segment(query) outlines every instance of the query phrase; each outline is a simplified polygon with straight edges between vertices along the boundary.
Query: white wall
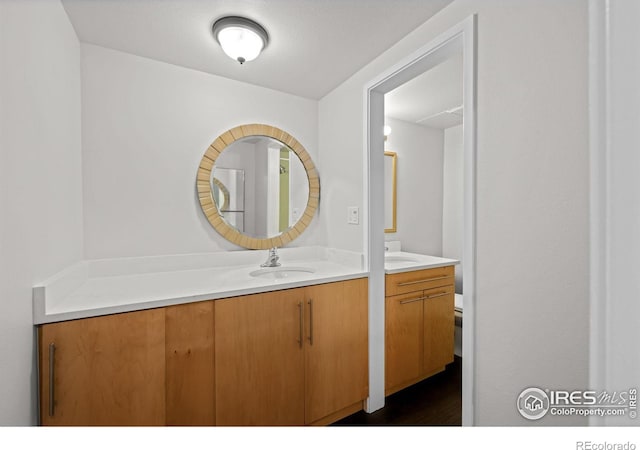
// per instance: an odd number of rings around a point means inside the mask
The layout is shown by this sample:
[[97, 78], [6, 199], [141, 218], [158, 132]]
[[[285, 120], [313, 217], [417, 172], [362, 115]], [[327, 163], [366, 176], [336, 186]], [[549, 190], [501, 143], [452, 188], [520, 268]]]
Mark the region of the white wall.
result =
[[348, 88], [344, 84], [320, 100], [318, 108], [318, 144], [322, 150], [319, 155], [319, 166], [324, 168], [321, 174], [321, 205], [318, 217], [318, 227], [322, 235], [322, 245], [360, 252], [363, 252], [363, 221], [356, 225], [347, 223], [348, 206], [358, 206], [363, 213], [363, 178], [362, 173], [366, 163], [362, 157], [362, 92], [356, 89], [362, 89], [362, 84], [348, 82]]
[[463, 202], [464, 198], [463, 194], [464, 180], [463, 126], [459, 125], [444, 130], [444, 157], [443, 180], [443, 203], [442, 226], [442, 256], [459, 260], [460, 264], [456, 266], [455, 281], [457, 293], [463, 293], [463, 282], [462, 278], [463, 268], [464, 206]]
[[387, 117], [386, 124], [393, 128], [385, 143], [385, 151], [397, 152], [397, 233], [385, 233], [385, 240], [400, 240], [404, 251], [437, 256], [442, 256], [443, 218], [443, 160], [444, 134], [442, 130], [422, 126]]
[[515, 407], [516, 396], [527, 386], [579, 389], [588, 385], [588, 244], [587, 2], [579, 0], [524, 0], [512, 3], [501, 0], [456, 0], [322, 99], [319, 106], [320, 162], [341, 161], [340, 166], [323, 167], [323, 199], [333, 210], [320, 218], [327, 244], [361, 251], [363, 247], [363, 226], [346, 225], [346, 205], [363, 206], [363, 86], [455, 24], [477, 12], [478, 23], [477, 244], [476, 353], [476, 423], [482, 425], [551, 425], [586, 424], [586, 420], [574, 417], [542, 419], [534, 423], [521, 418]]
[[32, 318], [32, 285], [82, 258], [82, 219], [80, 67], [80, 45], [61, 3], [57, 2], [0, 1], [0, 180], [0, 425], [27, 425], [36, 423], [36, 376], [34, 330]]
[[[244, 83], [92, 45], [82, 44], [83, 169], [84, 173], [85, 253], [86, 258], [96, 258], [206, 252], [237, 248], [220, 237], [202, 214], [195, 192], [195, 176], [201, 157], [208, 146], [219, 134], [235, 126], [246, 123], [267, 123], [278, 127], [298, 138], [317, 164], [317, 102]], [[293, 242], [294, 246], [315, 244], [320, 241], [315, 220], [301, 237]]]

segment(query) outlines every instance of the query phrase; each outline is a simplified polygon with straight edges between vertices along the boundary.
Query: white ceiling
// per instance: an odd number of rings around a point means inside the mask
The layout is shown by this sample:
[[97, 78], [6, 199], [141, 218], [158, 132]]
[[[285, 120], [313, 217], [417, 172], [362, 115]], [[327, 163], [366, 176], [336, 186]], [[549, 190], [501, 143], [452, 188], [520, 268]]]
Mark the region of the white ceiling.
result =
[[[96, 0], [62, 0], [80, 41], [102, 46], [314, 99], [320, 99], [358, 70], [451, 2], [452, 0]], [[215, 20], [226, 15], [241, 15], [256, 21], [266, 28], [270, 36], [270, 43], [258, 59], [241, 65], [224, 54], [212, 36], [211, 27]]]
[[448, 128], [462, 123], [462, 110], [457, 108], [462, 105], [463, 97], [463, 65], [462, 52], [456, 54], [430, 70], [406, 83], [385, 95], [385, 116], [424, 126], [436, 128]]

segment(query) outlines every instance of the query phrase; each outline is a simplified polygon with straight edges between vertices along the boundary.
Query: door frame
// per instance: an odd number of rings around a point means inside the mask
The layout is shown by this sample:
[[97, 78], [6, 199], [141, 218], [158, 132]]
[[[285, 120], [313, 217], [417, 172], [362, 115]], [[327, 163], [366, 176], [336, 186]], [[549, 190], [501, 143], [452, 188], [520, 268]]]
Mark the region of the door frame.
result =
[[[589, 0], [588, 7], [589, 28], [589, 141], [590, 175], [589, 185], [590, 267], [589, 389], [599, 392], [604, 391], [613, 392], [633, 387], [640, 365], [638, 358], [622, 351], [629, 342], [636, 342], [638, 333], [632, 318], [637, 317], [638, 307], [637, 299], [640, 292], [634, 270], [640, 257], [640, 246], [635, 236], [640, 214], [638, 206], [637, 150], [640, 138], [637, 132], [637, 119], [640, 109], [640, 100], [629, 92], [636, 92], [637, 76], [640, 71], [640, 59], [631, 43], [636, 42], [639, 35], [636, 24], [640, 8], [637, 2], [602, 0]], [[631, 425], [627, 417], [602, 417], [589, 416], [589, 426], [620, 426]]]
[[464, 162], [464, 244], [463, 248], [464, 312], [462, 373], [462, 425], [475, 425], [474, 407], [476, 394], [475, 383], [475, 350], [476, 244], [476, 156], [477, 140], [476, 135], [477, 107], [477, 16], [473, 15], [440, 35], [406, 58], [382, 72], [364, 87], [364, 170], [364, 240], [365, 258], [369, 271], [369, 395], [365, 407], [366, 412], [372, 412], [384, 407], [385, 342], [384, 253], [384, 204], [378, 200], [383, 198], [384, 164], [384, 142], [383, 137], [384, 115], [384, 94], [394, 89], [445, 60], [454, 52], [463, 50], [463, 124]]

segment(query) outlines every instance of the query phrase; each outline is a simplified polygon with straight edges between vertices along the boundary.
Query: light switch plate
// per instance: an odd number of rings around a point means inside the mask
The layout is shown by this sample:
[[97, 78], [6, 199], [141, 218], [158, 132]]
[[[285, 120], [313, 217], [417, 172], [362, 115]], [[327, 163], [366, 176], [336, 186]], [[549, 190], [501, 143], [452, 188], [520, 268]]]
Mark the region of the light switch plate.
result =
[[355, 224], [355, 225], [359, 224], [359, 208], [354, 206], [350, 207], [348, 207], [348, 219], [347, 223], [350, 224]]

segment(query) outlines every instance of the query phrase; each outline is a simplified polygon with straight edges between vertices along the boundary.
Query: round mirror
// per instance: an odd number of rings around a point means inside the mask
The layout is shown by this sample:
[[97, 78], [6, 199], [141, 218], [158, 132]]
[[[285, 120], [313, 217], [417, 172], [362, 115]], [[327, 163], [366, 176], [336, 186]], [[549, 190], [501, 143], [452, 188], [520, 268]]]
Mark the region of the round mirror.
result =
[[301, 234], [311, 221], [318, 205], [319, 195], [319, 179], [311, 158], [299, 142], [289, 134], [277, 128], [266, 125], [255, 124], [236, 127], [220, 135], [206, 151], [201, 161], [197, 178], [197, 186], [200, 203], [209, 222], [227, 240], [245, 248], [264, 249], [286, 245]]

